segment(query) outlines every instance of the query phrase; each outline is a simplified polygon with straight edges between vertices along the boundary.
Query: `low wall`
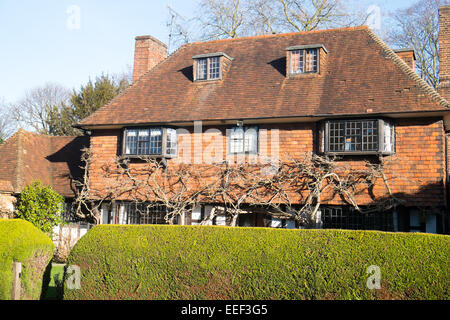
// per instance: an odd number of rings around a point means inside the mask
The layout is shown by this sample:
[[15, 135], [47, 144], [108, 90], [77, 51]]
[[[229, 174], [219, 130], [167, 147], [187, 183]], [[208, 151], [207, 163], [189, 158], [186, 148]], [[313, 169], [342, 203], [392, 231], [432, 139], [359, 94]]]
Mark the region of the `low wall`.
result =
[[13, 214], [15, 209], [16, 197], [10, 194], [0, 193], [0, 218], [4, 218], [8, 219], [13, 217]]

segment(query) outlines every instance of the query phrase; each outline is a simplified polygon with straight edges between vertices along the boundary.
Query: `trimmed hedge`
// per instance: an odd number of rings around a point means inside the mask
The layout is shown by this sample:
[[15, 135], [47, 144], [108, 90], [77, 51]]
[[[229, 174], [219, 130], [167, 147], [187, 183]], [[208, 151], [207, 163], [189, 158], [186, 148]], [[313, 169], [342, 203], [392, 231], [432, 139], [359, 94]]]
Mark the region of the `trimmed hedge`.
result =
[[22, 262], [21, 286], [21, 299], [40, 299], [43, 282], [44, 274], [49, 263], [53, 255], [54, 245], [51, 239], [44, 233], [35, 227], [29, 222], [23, 220], [17, 219], [8, 220], [4, 219], [0, 219], [0, 300], [7, 300], [11, 299], [13, 276], [13, 262]]
[[[65, 286], [64, 299], [303, 299], [449, 299], [450, 237], [442, 235], [364, 231], [324, 230], [291, 230], [260, 228], [238, 228], [211, 226], [164, 226], [160, 225], [130, 226], [99, 225], [90, 230], [73, 248], [68, 259], [68, 265], [78, 265], [81, 270], [81, 289], [70, 290]], [[372, 265], [379, 266], [381, 273], [381, 289], [368, 290], [367, 281], [370, 276], [366, 269]]]

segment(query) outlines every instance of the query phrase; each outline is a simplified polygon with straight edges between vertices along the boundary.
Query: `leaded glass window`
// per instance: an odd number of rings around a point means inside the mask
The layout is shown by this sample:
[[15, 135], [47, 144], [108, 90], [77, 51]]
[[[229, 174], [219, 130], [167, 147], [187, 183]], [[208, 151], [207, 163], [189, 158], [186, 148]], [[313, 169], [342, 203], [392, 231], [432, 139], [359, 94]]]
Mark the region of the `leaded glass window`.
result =
[[324, 143], [320, 142], [325, 149], [321, 151], [333, 153], [374, 153], [391, 154], [395, 152], [395, 129], [393, 123], [380, 119], [368, 119], [364, 120], [332, 120], [326, 121], [321, 130], [322, 133], [318, 136], [324, 138]]
[[[154, 128], [142, 128], [129, 128], [124, 130], [124, 144], [123, 155], [160, 155], [177, 156], [177, 133], [175, 129], [169, 128], [162, 128], [158, 127]], [[165, 135], [165, 145], [163, 145], [164, 137]]]
[[197, 62], [196, 68], [197, 72], [196, 79], [199, 80], [206, 80], [207, 78], [207, 59], [205, 58], [203, 59], [197, 59], [196, 64]]
[[196, 59], [196, 75], [195, 80], [215, 80], [221, 78], [221, 59], [220, 55], [215, 57], [199, 58]]
[[290, 73], [294, 74], [307, 73], [313, 73], [318, 71], [318, 48], [311, 48], [313, 49], [308, 49], [292, 50], [290, 53]]

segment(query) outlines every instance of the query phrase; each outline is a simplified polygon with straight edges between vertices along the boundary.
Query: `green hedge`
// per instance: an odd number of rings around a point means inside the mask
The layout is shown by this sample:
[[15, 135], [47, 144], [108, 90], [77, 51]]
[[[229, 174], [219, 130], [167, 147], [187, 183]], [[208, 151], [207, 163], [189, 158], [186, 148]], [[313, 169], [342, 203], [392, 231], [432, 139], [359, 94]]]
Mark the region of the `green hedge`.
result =
[[[81, 289], [70, 290], [65, 286], [64, 299], [274, 299], [449, 299], [450, 237], [441, 235], [393, 233], [366, 231], [322, 230], [290, 230], [259, 228], [239, 228], [208, 226], [105, 226], [92, 228], [75, 246], [68, 257], [68, 264], [80, 266], [81, 272]], [[372, 265], [379, 266], [381, 273], [381, 289], [368, 289], [366, 284], [369, 276], [366, 269]]]
[[22, 262], [21, 287], [21, 299], [40, 299], [43, 282], [44, 273], [53, 255], [54, 245], [52, 241], [48, 236], [28, 222], [23, 220], [17, 219], [8, 220], [4, 219], [0, 219], [0, 300], [7, 300], [11, 299], [13, 275], [12, 268], [14, 262]]

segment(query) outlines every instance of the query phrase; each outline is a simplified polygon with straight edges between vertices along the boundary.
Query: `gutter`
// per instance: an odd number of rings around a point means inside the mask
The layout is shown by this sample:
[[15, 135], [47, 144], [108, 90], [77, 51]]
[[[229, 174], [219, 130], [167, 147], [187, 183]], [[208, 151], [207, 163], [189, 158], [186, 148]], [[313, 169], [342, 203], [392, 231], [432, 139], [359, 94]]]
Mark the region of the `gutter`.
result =
[[[184, 125], [191, 124], [196, 121], [201, 121], [205, 124], [213, 122], [218, 122], [224, 124], [227, 122], [238, 121], [250, 121], [273, 120], [290, 120], [301, 119], [308, 119], [320, 121], [324, 119], [339, 118], [352, 118], [385, 116], [412, 117], [428, 116], [429, 117], [442, 117], [446, 114], [450, 115], [450, 109], [441, 109], [437, 110], [410, 111], [392, 112], [381, 112], [375, 113], [353, 114], [344, 113], [342, 114], [327, 114], [305, 115], [281, 116], [262, 117], [242, 118], [232, 118], [206, 119], [177, 120], [160, 122], [126, 123], [95, 124], [80, 124], [80, 123], [72, 125], [72, 127], [83, 130], [102, 129], [102, 127], [113, 127], [117, 128], [129, 126], [160, 125], [175, 124]], [[84, 129], [89, 127], [91, 129]]]

